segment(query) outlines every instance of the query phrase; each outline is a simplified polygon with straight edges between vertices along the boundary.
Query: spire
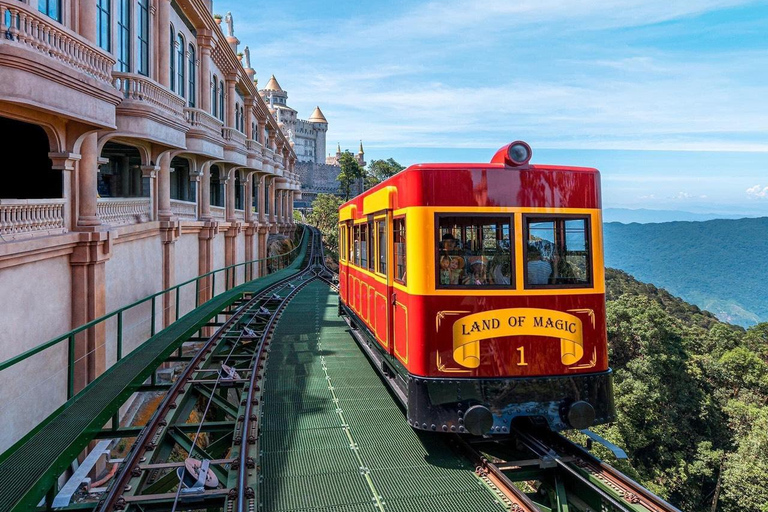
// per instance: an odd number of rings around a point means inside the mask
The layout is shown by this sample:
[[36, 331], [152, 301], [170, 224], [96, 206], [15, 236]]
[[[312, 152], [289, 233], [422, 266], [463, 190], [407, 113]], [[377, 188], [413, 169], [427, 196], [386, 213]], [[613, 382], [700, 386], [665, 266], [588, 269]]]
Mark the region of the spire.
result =
[[340, 155], [341, 153], [340, 143], [337, 143], [337, 155]]
[[325, 123], [327, 124], [328, 122], [319, 107], [320, 106], [317, 106], [311, 115], [308, 120], [309, 122], [318, 123]]
[[359, 153], [360, 154], [364, 154], [363, 143], [362, 145], [362, 140], [360, 140]]
[[265, 88], [265, 90], [283, 92], [283, 91], [276, 79], [274, 75], [272, 75]]

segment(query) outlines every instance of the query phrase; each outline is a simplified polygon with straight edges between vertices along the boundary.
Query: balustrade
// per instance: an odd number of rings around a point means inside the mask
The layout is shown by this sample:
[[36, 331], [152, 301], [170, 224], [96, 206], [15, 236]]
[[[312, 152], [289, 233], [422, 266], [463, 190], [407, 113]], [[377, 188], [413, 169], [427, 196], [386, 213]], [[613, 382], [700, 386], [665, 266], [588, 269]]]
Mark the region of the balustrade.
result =
[[225, 209], [226, 208], [212, 205], [210, 207], [211, 216], [216, 219], [225, 219]]
[[197, 203], [171, 199], [171, 210], [176, 217], [183, 220], [197, 220]]
[[151, 221], [151, 207], [150, 198], [146, 197], [139, 197], [137, 198], [99, 198], [97, 208], [99, 217], [103, 222], [114, 226], [141, 223]]
[[207, 132], [211, 134], [221, 135], [222, 131], [222, 122], [202, 109], [190, 108], [188, 107], [184, 109], [184, 115], [187, 122], [191, 127], [193, 129], [199, 129]]
[[224, 127], [221, 131], [223, 137], [226, 143], [239, 145], [240, 146], [246, 146], [246, 136], [241, 132], [233, 128], [228, 127]]
[[31, 234], [44, 232], [50, 234], [66, 232], [65, 215], [66, 199], [0, 199], [0, 236], [11, 239]]
[[182, 116], [184, 112], [185, 100], [173, 93], [167, 90], [159, 84], [148, 78], [141, 75], [130, 73], [121, 73], [115, 72], [113, 75], [113, 84], [122, 94], [125, 99], [130, 100], [146, 102], [153, 105], [174, 115]]
[[36, 10], [21, 2], [12, 0], [0, 0], [0, 26], [5, 44], [19, 44], [73, 67], [103, 82], [109, 83], [111, 79], [111, 71], [115, 63], [114, 58], [79, 35], [54, 22], [49, 18]]

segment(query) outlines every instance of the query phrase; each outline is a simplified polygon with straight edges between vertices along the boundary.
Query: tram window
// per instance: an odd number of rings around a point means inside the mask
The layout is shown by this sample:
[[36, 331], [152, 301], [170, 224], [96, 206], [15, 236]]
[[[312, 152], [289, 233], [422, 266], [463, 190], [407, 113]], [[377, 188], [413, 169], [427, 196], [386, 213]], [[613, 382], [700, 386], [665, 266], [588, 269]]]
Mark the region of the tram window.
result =
[[375, 234], [373, 227], [373, 222], [369, 222], [367, 226], [368, 226], [368, 264], [367, 268], [372, 271], [375, 270], [375, 250], [374, 246]]
[[545, 287], [561, 287], [565, 286], [584, 287], [591, 286], [591, 261], [588, 218], [556, 217], [526, 218], [525, 224], [526, 254], [525, 283], [528, 288]]
[[465, 287], [509, 287], [512, 283], [511, 222], [511, 217], [481, 216], [439, 216], [438, 220], [436, 260], [437, 273], [436, 282], [438, 288]]
[[359, 226], [360, 234], [360, 242], [359, 246], [360, 250], [360, 259], [359, 266], [363, 268], [368, 268], [368, 224], [363, 224]]
[[345, 226], [339, 225], [338, 241], [339, 257], [342, 262], [346, 261], [346, 255], [344, 243], [345, 243]]
[[360, 227], [361, 226], [357, 225], [353, 227], [354, 239], [354, 264], [360, 267], [361, 257], [361, 251], [360, 246], [361, 248], [360, 237]]
[[395, 265], [395, 274], [394, 279], [399, 282], [405, 283], [406, 275], [406, 243], [405, 218], [393, 219], [393, 234]]
[[378, 272], [382, 274], [386, 274], [387, 270], [386, 266], [387, 244], [385, 225], [385, 221], [381, 220], [376, 223], [377, 228], [378, 258]]

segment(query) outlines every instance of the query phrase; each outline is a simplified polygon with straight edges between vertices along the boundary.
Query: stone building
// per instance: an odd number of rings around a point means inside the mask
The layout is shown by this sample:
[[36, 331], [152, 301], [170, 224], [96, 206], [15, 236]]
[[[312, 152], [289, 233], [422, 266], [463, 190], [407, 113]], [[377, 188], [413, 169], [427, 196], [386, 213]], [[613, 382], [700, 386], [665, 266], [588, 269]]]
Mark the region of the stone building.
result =
[[259, 91], [282, 130], [292, 144], [298, 162], [322, 163], [326, 148], [326, 133], [328, 129], [328, 122], [318, 106], [307, 120], [298, 119], [297, 111], [287, 105], [288, 92], [281, 88], [274, 75], [272, 75], [265, 88]]
[[[245, 48], [245, 67], [240, 63], [231, 14], [222, 29], [212, 15], [210, 0], [0, 0], [0, 140], [6, 176], [0, 189], [0, 294], [4, 299], [0, 313], [0, 362], [130, 303], [209, 271], [264, 256], [268, 233], [293, 233], [292, 206], [301, 189], [294, 169], [298, 157], [254, 85], [249, 50]], [[58, 346], [30, 358], [19, 372], [0, 371], [5, 407], [12, 403], [36, 405], [0, 412], [8, 421], [0, 434], [0, 453], [21, 433], [61, 405], [67, 393], [67, 349]], [[108, 333], [97, 329], [76, 338], [76, 391], [101, 374], [116, 359]], [[148, 325], [135, 321], [123, 342], [123, 351], [130, 351], [149, 336]], [[157, 305], [157, 315], [166, 326], [175, 319], [174, 297], [168, 293]], [[205, 289], [199, 293], [209, 297], [213, 290]]]
[[[302, 190], [302, 197], [295, 202], [295, 207], [303, 209], [310, 208], [312, 203], [318, 194], [334, 194], [341, 195], [340, 184], [337, 179], [341, 169], [339, 163], [342, 153], [339, 143], [335, 156], [327, 155], [325, 163], [303, 162], [297, 162], [296, 167], [297, 176], [300, 181]], [[363, 145], [361, 140], [358, 153], [355, 155], [355, 159], [362, 168], [366, 166]], [[351, 191], [352, 195], [357, 195], [363, 191], [363, 179], [353, 185]]]

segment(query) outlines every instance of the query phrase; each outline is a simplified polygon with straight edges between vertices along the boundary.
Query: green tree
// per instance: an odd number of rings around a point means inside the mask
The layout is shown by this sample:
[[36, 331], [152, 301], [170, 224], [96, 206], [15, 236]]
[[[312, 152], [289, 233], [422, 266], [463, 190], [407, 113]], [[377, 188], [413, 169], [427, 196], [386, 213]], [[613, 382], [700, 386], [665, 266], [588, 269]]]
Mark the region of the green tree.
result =
[[363, 170], [353, 156], [349, 151], [346, 151], [340, 156], [339, 163], [341, 170], [337, 178], [340, 184], [340, 189], [344, 196], [345, 200], [348, 200], [350, 195], [351, 189], [356, 180], [363, 177]]
[[368, 188], [381, 182], [403, 170], [405, 167], [400, 164], [392, 158], [385, 160], [374, 160], [369, 163], [366, 179], [366, 185]]
[[308, 215], [307, 219], [309, 224], [316, 226], [322, 232], [324, 243], [333, 256], [337, 258], [338, 252], [338, 210], [343, 201], [338, 196], [330, 194], [318, 194], [312, 205], [312, 213]]

